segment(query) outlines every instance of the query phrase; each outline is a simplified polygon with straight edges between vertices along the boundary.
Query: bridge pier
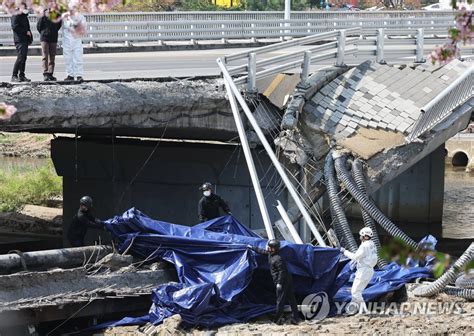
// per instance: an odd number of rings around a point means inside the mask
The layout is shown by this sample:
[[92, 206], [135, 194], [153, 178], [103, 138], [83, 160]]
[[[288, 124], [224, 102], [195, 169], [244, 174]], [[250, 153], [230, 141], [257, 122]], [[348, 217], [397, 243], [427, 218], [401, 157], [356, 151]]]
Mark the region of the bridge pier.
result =
[[[65, 234], [71, 219], [77, 210], [79, 197], [89, 194], [94, 200], [95, 214], [103, 220], [119, 214], [132, 207], [138, 208], [150, 217], [178, 224], [193, 225], [198, 222], [197, 206], [201, 195], [198, 188], [203, 181], [209, 181], [216, 184], [216, 190], [229, 204], [233, 214], [239, 221], [253, 229], [263, 229], [263, 224], [244, 158], [239, 148], [234, 145], [182, 142], [172, 142], [117, 138], [112, 142], [112, 138], [79, 138], [76, 144], [75, 138], [57, 138], [52, 141], [51, 148], [52, 158], [58, 175], [63, 177], [64, 219]], [[263, 192], [268, 205], [277, 203], [272, 191], [277, 185], [270, 162], [266, 155], [258, 155], [258, 149], [254, 151], [257, 172], [261, 180]], [[279, 218], [275, 207], [269, 206], [270, 218], [273, 222]], [[86, 238], [88, 242], [93, 242], [98, 232], [89, 232]], [[285, 192], [278, 198], [286, 206]]]

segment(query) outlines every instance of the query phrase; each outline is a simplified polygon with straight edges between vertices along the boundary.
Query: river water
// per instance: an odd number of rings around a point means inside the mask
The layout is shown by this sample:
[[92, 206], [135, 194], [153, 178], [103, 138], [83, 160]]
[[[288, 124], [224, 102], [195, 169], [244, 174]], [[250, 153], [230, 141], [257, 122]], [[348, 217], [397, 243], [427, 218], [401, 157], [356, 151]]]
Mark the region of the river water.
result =
[[464, 168], [454, 168], [451, 166], [446, 166], [445, 175], [445, 189], [444, 198], [443, 221], [443, 238], [463, 239], [474, 238], [474, 172], [465, 172]]

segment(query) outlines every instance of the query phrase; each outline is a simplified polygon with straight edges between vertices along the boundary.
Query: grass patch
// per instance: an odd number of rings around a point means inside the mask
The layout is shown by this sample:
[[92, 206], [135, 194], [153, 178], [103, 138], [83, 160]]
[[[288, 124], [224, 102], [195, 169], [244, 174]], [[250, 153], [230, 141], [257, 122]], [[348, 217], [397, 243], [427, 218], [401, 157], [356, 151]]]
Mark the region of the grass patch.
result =
[[48, 160], [47, 164], [40, 168], [33, 168], [26, 170], [13, 169], [6, 171], [4, 170], [0, 171], [0, 212], [15, 211], [21, 209], [25, 204], [42, 205], [46, 205], [46, 201], [51, 198], [62, 194], [62, 181], [61, 177], [57, 176], [51, 160]]

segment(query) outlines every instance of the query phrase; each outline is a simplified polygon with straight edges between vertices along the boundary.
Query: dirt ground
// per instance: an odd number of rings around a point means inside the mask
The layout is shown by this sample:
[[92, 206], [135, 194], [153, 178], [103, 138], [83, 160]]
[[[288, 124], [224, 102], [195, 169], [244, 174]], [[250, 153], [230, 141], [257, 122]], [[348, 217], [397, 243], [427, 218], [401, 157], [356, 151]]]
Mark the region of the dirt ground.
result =
[[0, 213], [0, 232], [21, 232], [56, 235], [62, 235], [62, 208], [53, 208], [31, 205], [25, 205], [21, 211], [17, 212]]
[[[159, 326], [145, 326], [141, 328], [135, 326], [111, 328], [102, 333], [94, 335], [100, 336], [125, 335], [179, 335], [208, 336], [263, 335], [267, 336], [274, 335], [346, 335], [360, 334], [383, 335], [474, 335], [474, 302], [469, 302], [445, 294], [441, 294], [434, 298], [418, 298], [413, 296], [409, 290], [409, 298], [406, 304], [409, 308], [402, 313], [392, 308], [392, 313], [384, 315], [380, 314], [331, 317], [318, 322], [310, 321], [305, 321], [296, 326], [289, 324], [280, 326], [270, 322], [268, 317], [246, 324], [234, 324], [211, 330], [184, 330], [179, 328], [180, 316], [174, 316], [166, 320]], [[447, 308], [451, 304], [456, 306], [452, 313], [444, 312], [437, 312], [433, 308], [429, 314], [424, 314], [410, 308], [415, 305], [432, 305], [436, 307], [440, 304]]]
[[21, 157], [50, 158], [50, 142], [53, 136], [48, 134], [13, 133], [0, 132], [0, 156], [9, 157]]

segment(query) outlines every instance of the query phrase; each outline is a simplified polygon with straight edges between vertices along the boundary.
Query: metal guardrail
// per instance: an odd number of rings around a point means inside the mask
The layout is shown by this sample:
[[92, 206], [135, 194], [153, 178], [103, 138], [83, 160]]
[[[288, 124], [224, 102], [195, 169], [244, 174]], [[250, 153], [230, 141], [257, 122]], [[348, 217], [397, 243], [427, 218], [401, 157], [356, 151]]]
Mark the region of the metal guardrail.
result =
[[[343, 65], [345, 53], [351, 48], [346, 48], [349, 33], [358, 34], [361, 28], [351, 28], [353, 29], [322, 33], [306, 37], [291, 40], [230, 55], [216, 60], [221, 70], [234, 117], [256, 194], [259, 201], [259, 207], [264, 221], [268, 236], [273, 238], [273, 231], [267, 213], [266, 205], [259, 184], [259, 180], [255, 172], [253, 159], [251, 155], [238, 104], [241, 108], [258, 137], [291, 196], [297, 206], [319, 245], [327, 246], [296, 190], [279, 161], [242, 95], [237, 84], [247, 81], [247, 92], [256, 93], [256, 79], [278, 73], [287, 69], [302, 67], [302, 82], [307, 78], [310, 64], [325, 59], [335, 59], [337, 65]], [[257, 62], [257, 57], [271, 52], [287, 50], [296, 46], [302, 46], [306, 49], [292, 52], [291, 50], [280, 56], [263, 59]], [[232, 70], [228, 63], [243, 60], [249, 60], [246, 66], [237, 65]], [[236, 73], [236, 69], [249, 72], [236, 79], [232, 78], [231, 73]], [[333, 38], [337, 39], [317, 46], [308, 46], [308, 44]], [[328, 50], [336, 49], [328, 53], [311, 56], [314, 51]], [[285, 222], [289, 229], [293, 224]], [[289, 60], [293, 60], [288, 63], [280, 64]], [[264, 64], [267, 68], [261, 68]]]
[[[291, 40], [279, 43], [229, 55], [223, 58], [230, 75], [244, 74], [232, 81], [237, 85], [247, 83], [247, 91], [251, 93], [256, 91], [256, 81], [261, 78], [275, 74], [298, 67], [302, 67], [302, 81], [306, 80], [310, 64], [319, 61], [335, 59], [335, 66], [343, 66], [345, 55], [357, 52], [356, 44], [359, 38], [347, 38], [348, 35], [353, 34], [358, 35], [361, 28], [351, 28], [351, 29], [322, 33], [306, 37]], [[281, 51], [294, 46], [307, 46], [304, 50], [295, 51], [257, 61], [257, 56], [271, 52]], [[229, 63], [242, 60], [247, 59], [247, 64], [232, 67]], [[326, 41], [336, 39], [316, 46], [308, 46], [317, 42]]]
[[453, 110], [473, 97], [474, 89], [474, 65], [473, 65], [446, 88], [437, 96], [425, 106], [421, 110], [423, 114], [417, 121], [407, 138], [408, 143], [412, 141], [445, 119]]
[[[225, 43], [229, 40], [242, 39], [249, 39], [253, 41], [260, 39], [308, 36], [318, 33], [355, 27], [360, 27], [363, 35], [374, 35], [377, 28], [394, 29], [400, 29], [411, 31], [422, 28], [434, 35], [440, 34], [445, 35], [448, 27], [452, 26], [454, 22], [453, 12], [399, 11], [375, 12], [332, 12], [318, 11], [316, 12], [292, 12], [292, 20], [283, 20], [283, 12], [187, 12], [165, 13], [106, 13], [86, 15], [88, 22], [88, 31], [83, 40], [87, 43], [99, 43], [116, 42], [130, 45], [134, 42], [154, 41], [158, 42], [187, 40], [194, 43], [200, 40], [220, 40]], [[0, 14], [0, 44], [9, 45], [13, 43], [9, 16]], [[34, 35], [35, 44], [40, 40], [35, 28], [37, 18], [31, 15], [30, 21]]]

